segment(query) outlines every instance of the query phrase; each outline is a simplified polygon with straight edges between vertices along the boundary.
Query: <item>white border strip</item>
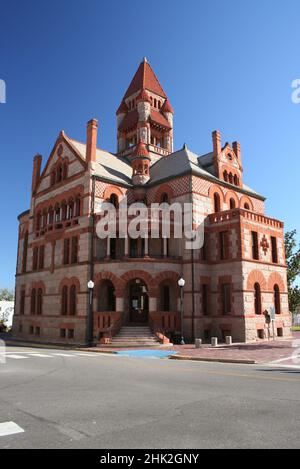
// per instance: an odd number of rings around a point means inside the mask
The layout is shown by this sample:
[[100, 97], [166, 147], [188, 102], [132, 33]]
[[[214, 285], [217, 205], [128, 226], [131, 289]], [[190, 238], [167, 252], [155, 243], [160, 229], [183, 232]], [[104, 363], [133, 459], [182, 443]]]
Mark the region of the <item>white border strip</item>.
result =
[[9, 422], [0, 423], [0, 437], [12, 435], [25, 432], [26, 431], [15, 423], [11, 421]]

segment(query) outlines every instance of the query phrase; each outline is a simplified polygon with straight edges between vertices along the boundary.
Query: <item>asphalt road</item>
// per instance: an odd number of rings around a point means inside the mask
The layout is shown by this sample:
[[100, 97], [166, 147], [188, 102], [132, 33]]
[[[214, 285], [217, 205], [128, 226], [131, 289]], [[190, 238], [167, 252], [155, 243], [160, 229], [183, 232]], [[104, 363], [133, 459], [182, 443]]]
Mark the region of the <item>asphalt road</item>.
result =
[[[6, 364], [0, 364], [0, 448], [96, 448], [100, 449], [133, 448], [300, 448], [300, 369], [259, 366], [232, 365], [165, 360], [126, 358], [71, 351], [19, 348], [8, 348]], [[1, 423], [14, 422], [23, 432], [8, 436], [1, 436]]]

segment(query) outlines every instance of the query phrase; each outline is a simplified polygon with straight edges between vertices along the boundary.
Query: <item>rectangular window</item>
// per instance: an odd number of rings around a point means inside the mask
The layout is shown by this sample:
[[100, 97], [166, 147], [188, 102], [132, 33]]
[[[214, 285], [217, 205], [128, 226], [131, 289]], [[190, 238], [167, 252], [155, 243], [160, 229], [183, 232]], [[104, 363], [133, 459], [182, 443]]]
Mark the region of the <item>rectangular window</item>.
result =
[[40, 246], [39, 251], [39, 269], [44, 269], [44, 260], [45, 248], [44, 246]]
[[62, 338], [66, 338], [66, 329], [60, 329], [60, 337]]
[[169, 285], [164, 285], [162, 288], [162, 305], [163, 309], [161, 309], [165, 312], [170, 311], [170, 289]]
[[69, 339], [73, 339], [74, 337], [74, 329], [69, 329], [68, 332], [68, 337]]
[[29, 334], [32, 335], [34, 334], [34, 327], [32, 326], [30, 326], [29, 330]]
[[78, 239], [77, 237], [73, 237], [72, 240], [72, 246], [71, 263], [73, 263], [74, 264], [78, 262]]
[[40, 327], [36, 327], [35, 330], [35, 334], [36, 336], [40, 336]]
[[69, 239], [65, 239], [64, 242], [63, 260], [64, 265], [65, 265], [69, 264], [70, 254], [70, 241]]
[[19, 326], [19, 333], [22, 333], [23, 331], [23, 326], [21, 323]]
[[223, 260], [227, 260], [229, 256], [228, 255], [228, 238], [229, 234], [228, 231], [223, 231], [225, 232], [220, 232], [220, 259]]
[[209, 329], [205, 329], [204, 332], [204, 339], [205, 341], [209, 341], [211, 338], [211, 331]]
[[221, 289], [222, 310], [223, 315], [227, 315], [231, 313], [231, 284], [222, 284]]
[[32, 270], [35, 271], [38, 269], [38, 247], [35, 247], [33, 250], [33, 259]]
[[25, 290], [22, 290], [20, 296], [20, 315], [24, 315], [25, 313]]
[[278, 259], [277, 244], [277, 238], [272, 236], [271, 239], [272, 258], [272, 260], [273, 263], [278, 263]]
[[258, 237], [258, 233], [254, 231], [252, 231], [252, 258], [255, 260], [259, 260], [259, 254]]
[[208, 316], [210, 314], [209, 307], [209, 285], [205, 284], [203, 284], [202, 287], [202, 308], [203, 314], [204, 316]]

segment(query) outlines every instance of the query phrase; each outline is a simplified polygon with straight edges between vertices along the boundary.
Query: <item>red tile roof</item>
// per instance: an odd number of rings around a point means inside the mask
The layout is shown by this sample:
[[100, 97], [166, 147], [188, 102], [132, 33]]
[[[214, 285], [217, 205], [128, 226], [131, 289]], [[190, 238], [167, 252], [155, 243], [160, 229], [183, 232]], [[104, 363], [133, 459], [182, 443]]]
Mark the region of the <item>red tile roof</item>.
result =
[[148, 62], [145, 59], [140, 65], [129, 86], [125, 94], [123, 99], [127, 98], [140, 90], [146, 89], [164, 98], [168, 98], [167, 97], [156, 76], [154, 72]]
[[171, 129], [171, 127], [169, 123], [165, 117], [159, 112], [153, 109], [151, 109], [151, 113], [150, 118], [152, 122], [164, 127], [168, 129]]
[[163, 105], [161, 110], [164, 112], [169, 112], [173, 114], [174, 114], [174, 111], [171, 105], [169, 100], [167, 98]]
[[138, 121], [138, 113], [137, 109], [134, 109], [134, 110], [128, 113], [124, 118], [119, 127], [120, 132], [121, 131], [125, 131], [132, 128], [137, 125]]
[[144, 143], [140, 141], [137, 146], [136, 146], [132, 155], [133, 156], [137, 156], [142, 157], [140, 156], [149, 157], [149, 153], [147, 148], [145, 144]]
[[128, 108], [125, 101], [123, 99], [116, 113], [117, 115], [122, 113], [126, 113], [125, 114], [128, 112]]

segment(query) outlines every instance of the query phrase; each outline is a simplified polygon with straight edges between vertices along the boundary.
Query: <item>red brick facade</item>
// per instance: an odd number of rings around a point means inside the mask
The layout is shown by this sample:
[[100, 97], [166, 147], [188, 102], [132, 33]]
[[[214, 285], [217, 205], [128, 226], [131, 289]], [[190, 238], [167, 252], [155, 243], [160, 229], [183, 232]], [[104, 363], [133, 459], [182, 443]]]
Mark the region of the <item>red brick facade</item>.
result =
[[[88, 281], [92, 279], [95, 284], [92, 305], [93, 342], [111, 338], [124, 324], [146, 322], [156, 331], [172, 336], [180, 331], [180, 306], [178, 278], [185, 278], [183, 324], [185, 337], [189, 340], [199, 337], [206, 340], [215, 335], [221, 340], [231, 334], [234, 341], [253, 341], [268, 335], [268, 326], [264, 312], [274, 306], [276, 310], [275, 330], [278, 336], [289, 337], [291, 322], [288, 303], [283, 231], [283, 223], [264, 215], [264, 198], [245, 186], [239, 142], [222, 146], [220, 132], [213, 132], [212, 152], [197, 159], [186, 147], [173, 154], [173, 109], [148, 63], [144, 60], [125, 95], [117, 112], [118, 138], [118, 155], [96, 148], [98, 124], [93, 118], [88, 124], [86, 145], [71, 139], [61, 132], [42, 172], [40, 155], [34, 158], [30, 209], [19, 216], [19, 234], [16, 285], [16, 303], [13, 332], [18, 339], [43, 342], [85, 344], [88, 340], [90, 315]], [[97, 208], [102, 201], [112, 201], [117, 207], [125, 196], [129, 204], [140, 199], [148, 205], [155, 202], [193, 202], [194, 228], [200, 215], [206, 219], [204, 248], [193, 251], [187, 250], [184, 241], [177, 239], [101, 240], [96, 237]], [[199, 169], [184, 170], [176, 161], [193, 159]]]

